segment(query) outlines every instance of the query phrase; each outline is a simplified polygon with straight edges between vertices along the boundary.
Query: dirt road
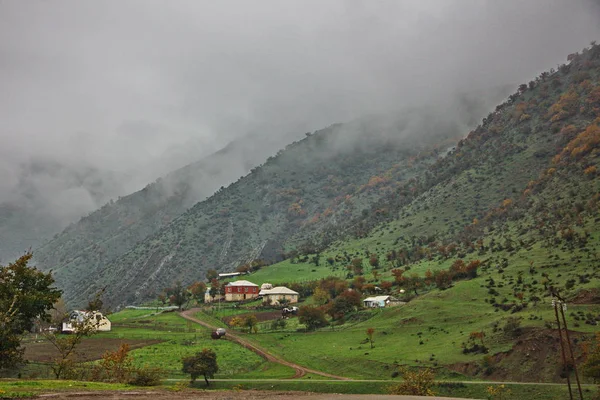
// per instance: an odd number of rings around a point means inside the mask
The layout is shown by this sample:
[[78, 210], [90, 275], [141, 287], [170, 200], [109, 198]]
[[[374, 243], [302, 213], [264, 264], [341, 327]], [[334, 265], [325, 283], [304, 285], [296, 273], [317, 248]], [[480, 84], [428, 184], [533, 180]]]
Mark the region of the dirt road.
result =
[[[270, 353], [266, 350], [248, 341], [239, 335], [228, 332], [225, 336], [226, 339], [234, 342], [254, 352], [260, 356], [271, 362], [273, 362], [293, 368], [295, 371], [295, 375], [289, 379], [299, 378], [308, 373], [319, 375], [330, 378], [341, 380], [350, 380], [350, 378], [342, 377], [310, 369], [304, 367], [287, 361]], [[211, 325], [192, 316], [201, 310], [197, 308], [192, 309], [181, 312], [180, 315], [184, 318], [213, 330], [217, 329], [217, 327]]]

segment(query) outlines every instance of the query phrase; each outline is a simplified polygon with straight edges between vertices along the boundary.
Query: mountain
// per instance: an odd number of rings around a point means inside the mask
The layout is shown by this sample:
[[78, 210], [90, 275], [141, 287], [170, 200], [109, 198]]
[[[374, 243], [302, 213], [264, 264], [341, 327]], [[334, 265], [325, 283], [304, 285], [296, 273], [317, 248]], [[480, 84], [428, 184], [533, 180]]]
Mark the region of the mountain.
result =
[[[293, 138], [291, 134], [285, 135], [265, 141], [260, 134], [253, 134], [233, 141], [223, 149], [199, 161], [174, 171], [150, 184], [140, 191], [107, 202], [99, 209], [72, 223], [58, 234], [50, 228], [46, 231], [55, 236], [35, 249], [35, 260], [41, 268], [55, 268], [59, 265], [75, 265], [79, 268], [94, 268], [121, 255], [139, 241], [152, 234], [181, 214], [192, 205], [211, 195], [223, 185], [227, 184], [245, 174], [252, 168]], [[38, 221], [32, 221], [32, 227], [44, 226]], [[22, 223], [23, 218], [22, 214], [14, 214], [18, 217], [17, 222]], [[8, 229], [11, 225], [5, 224], [1, 227]]]
[[106, 202], [112, 197], [124, 191], [122, 183], [127, 177], [110, 171], [103, 171], [90, 166], [74, 166], [61, 162], [45, 159], [28, 161], [12, 166], [14, 174], [8, 178], [9, 183], [14, 179], [14, 184], [0, 192], [0, 263], [10, 261], [28, 249], [36, 247], [64, 228], [71, 222]]
[[[285, 249], [298, 244], [312, 231], [320, 229], [319, 219], [335, 215], [338, 220], [358, 215], [373, 201], [432, 162], [457, 140], [462, 128], [454, 119], [445, 121], [434, 114], [434, 110], [412, 110], [393, 118], [378, 116], [364, 118], [348, 124], [336, 124], [291, 144], [227, 188], [221, 188], [212, 196], [179, 215], [194, 199], [192, 187], [184, 184], [200, 177], [198, 168], [188, 168], [160, 181], [140, 192], [109, 205], [74, 225], [36, 252], [37, 264], [54, 270], [57, 281], [65, 290], [68, 302], [81, 302], [94, 290], [107, 286], [108, 296], [117, 304], [139, 302], [152, 297], [167, 284], [177, 280], [188, 281], [203, 278], [207, 269], [231, 270], [243, 263], [259, 258], [273, 260], [280, 258]], [[223, 160], [230, 162], [236, 159], [229, 154]], [[170, 195], [156, 196], [166, 192]]]

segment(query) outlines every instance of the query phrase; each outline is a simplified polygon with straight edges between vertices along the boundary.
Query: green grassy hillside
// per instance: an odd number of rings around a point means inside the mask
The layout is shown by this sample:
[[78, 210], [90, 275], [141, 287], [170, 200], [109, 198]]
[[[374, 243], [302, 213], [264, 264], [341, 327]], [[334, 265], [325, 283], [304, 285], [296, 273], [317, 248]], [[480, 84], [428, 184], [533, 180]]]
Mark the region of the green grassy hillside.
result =
[[83, 300], [97, 288], [106, 286], [112, 304], [132, 303], [151, 298], [168, 283], [180, 280], [184, 283], [203, 278], [206, 269], [231, 270], [244, 263], [257, 259], [278, 259], [287, 250], [300, 243], [301, 239], [322, 228], [321, 219], [347, 219], [359, 215], [370, 203], [393, 190], [399, 183], [410, 179], [436, 160], [441, 149], [445, 149], [452, 143], [457, 132], [456, 126], [446, 126], [431, 118], [418, 133], [407, 129], [402, 119], [390, 121], [384, 119], [372, 118], [326, 128], [290, 145], [245, 177], [206, 200], [196, 205], [155, 234], [138, 244], [122, 257], [98, 270], [95, 283], [91, 287], [88, 280], [75, 281], [76, 268], [67, 266], [57, 269], [57, 278], [64, 274], [71, 274], [71, 279], [63, 279], [69, 300]]
[[[309, 334], [266, 334], [255, 337], [258, 342], [295, 361], [333, 373], [373, 377], [387, 375], [395, 364], [426, 366], [478, 376], [484, 379], [535, 381], [561, 381], [558, 358], [560, 351], [550, 292], [559, 292], [569, 302], [567, 318], [579, 363], [583, 360], [581, 343], [592, 339], [600, 320], [600, 222], [598, 165], [600, 161], [600, 45], [571, 56], [571, 62], [524, 85], [474, 130], [450, 154], [431, 165], [426, 173], [406, 183], [348, 224], [348, 229], [332, 239], [331, 245], [320, 254], [318, 268], [312, 255], [270, 266], [255, 274], [256, 280], [277, 283], [301, 281], [287, 271], [315, 269], [314, 274], [344, 276], [355, 289], [369, 295], [375, 286], [410, 301], [407, 305], [383, 311], [358, 324], [344, 325], [333, 331], [328, 328]], [[471, 351], [477, 342], [470, 334], [483, 332], [487, 352]], [[364, 344], [367, 328], [376, 328], [375, 350]], [[464, 268], [478, 260], [477, 274], [469, 275]], [[362, 268], [344, 268], [357, 260]]]

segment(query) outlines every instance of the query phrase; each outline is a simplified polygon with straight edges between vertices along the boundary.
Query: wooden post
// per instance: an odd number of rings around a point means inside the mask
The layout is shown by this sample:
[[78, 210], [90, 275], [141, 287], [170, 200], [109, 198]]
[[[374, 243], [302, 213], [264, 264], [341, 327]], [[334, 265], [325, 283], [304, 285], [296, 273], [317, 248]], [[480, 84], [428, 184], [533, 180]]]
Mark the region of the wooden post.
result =
[[[564, 346], [560, 321], [557, 307], [559, 307], [559, 303], [556, 299], [552, 301], [558, 328], [560, 343], [561, 350], [563, 365], [564, 369], [567, 365], [566, 356]], [[570, 373], [567, 371], [566, 377], [568, 385], [570, 400], [573, 400], [573, 396], [571, 386], [570, 377]]]
[[567, 304], [560, 300], [560, 310], [562, 318], [566, 336], [568, 349], [569, 349], [571, 359], [573, 368], [574, 371], [580, 397], [580, 400], [583, 400], [583, 397], [581, 385], [579, 378], [573, 351], [572, 348], [568, 330], [566, 319], [565, 317], [563, 305]]

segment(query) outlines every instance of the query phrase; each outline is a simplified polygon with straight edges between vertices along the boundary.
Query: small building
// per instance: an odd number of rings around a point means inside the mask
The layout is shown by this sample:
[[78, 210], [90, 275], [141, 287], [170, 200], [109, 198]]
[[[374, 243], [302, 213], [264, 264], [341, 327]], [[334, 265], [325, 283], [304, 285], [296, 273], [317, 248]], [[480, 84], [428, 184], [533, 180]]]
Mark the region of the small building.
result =
[[241, 280], [237, 281], [228, 283], [225, 287], [225, 301], [240, 301], [255, 298], [259, 296], [259, 291], [258, 285], [255, 284], [246, 280]]
[[87, 311], [74, 310], [69, 315], [68, 319], [62, 323], [62, 333], [71, 333], [77, 330], [78, 326], [93, 326], [96, 331], [105, 332], [111, 331], [111, 321], [100, 312], [96, 311], [91, 312]]
[[210, 293], [211, 287], [207, 287], [204, 297], [204, 301], [205, 303], [209, 303], [219, 301], [223, 301], [225, 300], [225, 296], [220, 293], [216, 293], [214, 297], [212, 297]]
[[260, 291], [259, 295], [263, 297], [266, 303], [273, 305], [277, 305], [281, 304], [282, 299], [286, 304], [298, 303], [299, 293], [292, 290], [286, 287], [281, 286], [268, 289], [264, 289]]
[[392, 296], [388, 295], [383, 295], [381, 296], [377, 296], [369, 297], [363, 300], [364, 307], [371, 308], [380, 308], [387, 307], [404, 304], [404, 303], [400, 301]]
[[218, 279], [223, 279], [234, 278], [243, 274], [240, 272], [230, 272], [228, 273], [219, 273], [218, 275]]

